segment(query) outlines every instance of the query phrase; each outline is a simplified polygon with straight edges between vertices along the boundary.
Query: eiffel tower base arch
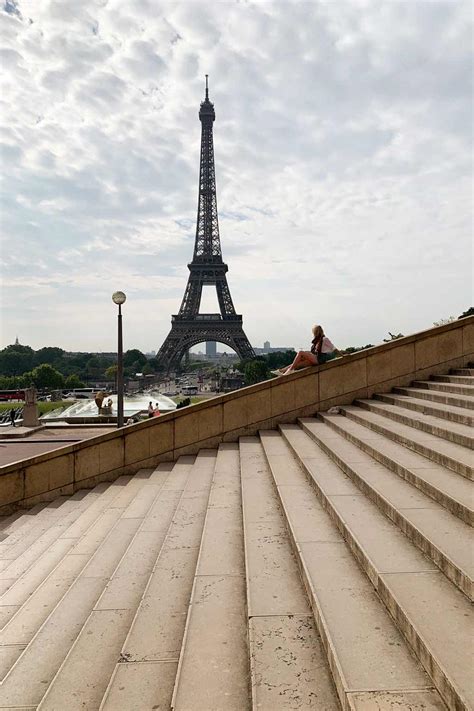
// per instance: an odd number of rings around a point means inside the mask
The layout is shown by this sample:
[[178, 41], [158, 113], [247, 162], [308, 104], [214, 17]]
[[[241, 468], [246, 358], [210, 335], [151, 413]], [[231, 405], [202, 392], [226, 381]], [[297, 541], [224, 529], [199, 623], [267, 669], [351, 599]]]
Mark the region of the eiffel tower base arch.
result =
[[178, 367], [187, 350], [201, 342], [214, 341], [222, 343], [233, 349], [242, 360], [255, 358], [254, 351], [243, 330], [241, 316], [223, 319], [220, 315], [211, 315], [206, 318], [200, 315], [191, 319], [180, 319], [176, 315], [172, 319], [172, 327], [157, 355], [159, 366], [168, 372]]

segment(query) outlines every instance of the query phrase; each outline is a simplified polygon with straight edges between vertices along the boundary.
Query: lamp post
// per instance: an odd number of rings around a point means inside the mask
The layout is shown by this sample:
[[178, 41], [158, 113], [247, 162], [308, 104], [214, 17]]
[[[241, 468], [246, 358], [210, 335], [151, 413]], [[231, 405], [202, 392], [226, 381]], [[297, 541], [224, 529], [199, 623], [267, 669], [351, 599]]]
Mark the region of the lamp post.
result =
[[126, 294], [120, 291], [116, 291], [112, 296], [112, 300], [119, 307], [118, 316], [118, 350], [117, 373], [117, 428], [123, 427], [123, 422], [124, 418], [123, 411], [123, 393], [124, 389], [123, 376], [123, 349], [122, 326], [122, 319], [121, 306], [126, 300]]

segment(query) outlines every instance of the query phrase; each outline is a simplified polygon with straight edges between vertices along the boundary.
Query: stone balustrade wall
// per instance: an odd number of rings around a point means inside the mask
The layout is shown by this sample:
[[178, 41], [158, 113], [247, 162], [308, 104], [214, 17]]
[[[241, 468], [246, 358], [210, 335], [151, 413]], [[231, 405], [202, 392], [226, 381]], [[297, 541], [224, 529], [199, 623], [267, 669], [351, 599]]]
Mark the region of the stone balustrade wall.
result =
[[132, 474], [143, 468], [153, 468], [161, 461], [174, 460], [181, 455], [197, 453], [201, 448], [212, 448], [224, 441], [236, 441], [240, 435], [255, 435], [259, 430], [275, 428], [280, 422], [294, 422], [298, 417], [310, 415], [337, 405], [350, 403], [356, 398], [369, 398], [373, 393], [390, 391], [394, 386], [409, 385], [414, 379], [425, 379], [434, 374], [446, 372], [451, 368], [461, 367], [474, 359], [474, 316], [365, 350], [349, 356], [223, 395], [192, 406], [18, 462], [0, 467], [0, 513], [5, 514], [20, 507], [26, 507], [86, 488], [90, 488], [103, 481], [111, 481], [124, 474]]

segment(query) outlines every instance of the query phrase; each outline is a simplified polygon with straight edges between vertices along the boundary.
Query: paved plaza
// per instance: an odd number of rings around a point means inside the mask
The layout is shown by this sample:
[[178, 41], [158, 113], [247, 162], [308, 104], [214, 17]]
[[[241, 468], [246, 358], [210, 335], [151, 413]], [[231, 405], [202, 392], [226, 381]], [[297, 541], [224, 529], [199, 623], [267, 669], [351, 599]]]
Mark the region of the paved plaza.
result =
[[[69, 426], [64, 426], [41, 429], [27, 436], [22, 436], [27, 428], [17, 427], [11, 427], [3, 428], [0, 432], [0, 467], [4, 465], [47, 452], [69, 444], [113, 431], [116, 427], [91, 427]], [[9, 438], [16, 433], [17, 438]]]

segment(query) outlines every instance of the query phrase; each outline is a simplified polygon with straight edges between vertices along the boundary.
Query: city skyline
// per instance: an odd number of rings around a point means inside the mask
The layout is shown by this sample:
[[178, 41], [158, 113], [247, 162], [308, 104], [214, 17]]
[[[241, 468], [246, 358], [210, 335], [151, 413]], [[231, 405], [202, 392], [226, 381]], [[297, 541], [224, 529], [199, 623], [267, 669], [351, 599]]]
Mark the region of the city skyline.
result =
[[55, 344], [68, 350], [113, 351], [115, 344], [115, 309], [110, 296], [118, 288], [128, 293], [124, 312], [125, 346], [157, 351], [169, 328], [169, 317], [179, 306], [194, 242], [199, 146], [196, 118], [205, 73], [209, 72], [217, 116], [215, 132], [217, 186], [223, 256], [230, 266], [229, 286], [251, 343], [287, 342], [299, 347], [309, 342], [311, 324], [321, 322], [334, 342], [341, 347], [378, 343], [391, 331], [409, 334], [464, 311], [472, 304], [471, 123], [470, 3], [233, 3], [195, 7], [191, 3], [36, 2], [0, 2], [0, 29], [4, 48], [3, 169], [7, 184], [0, 212], [3, 237], [1, 348], [16, 338], [36, 348]]

